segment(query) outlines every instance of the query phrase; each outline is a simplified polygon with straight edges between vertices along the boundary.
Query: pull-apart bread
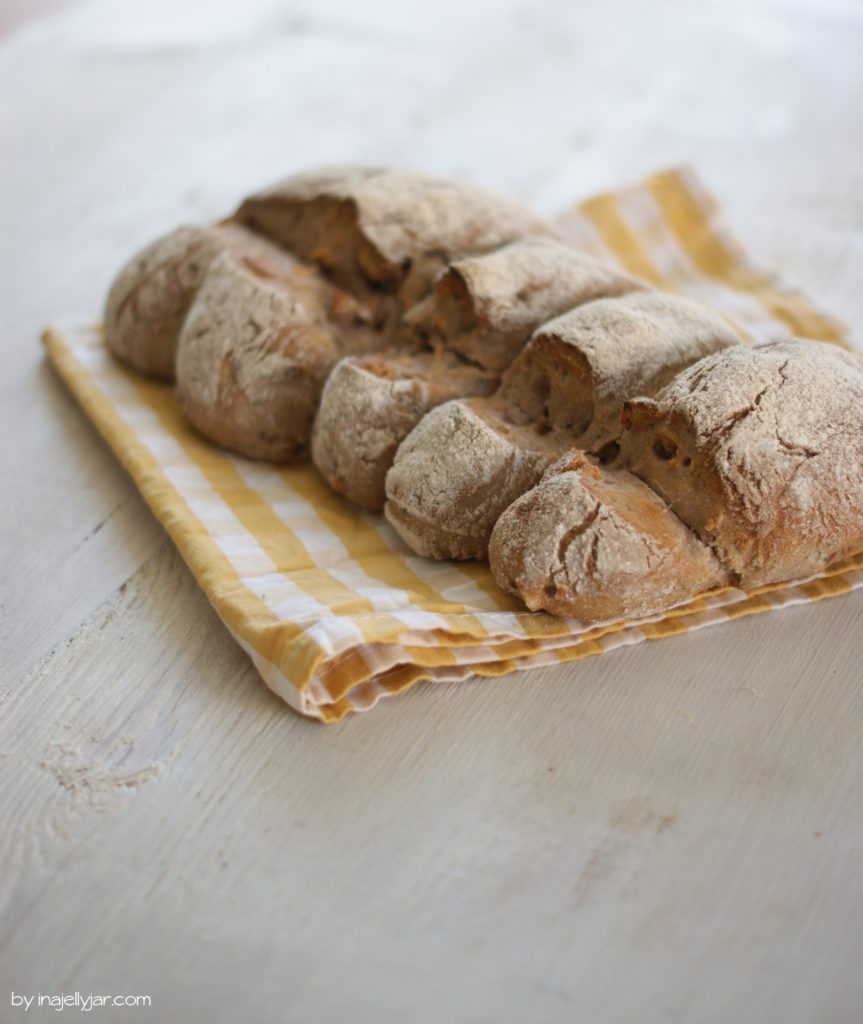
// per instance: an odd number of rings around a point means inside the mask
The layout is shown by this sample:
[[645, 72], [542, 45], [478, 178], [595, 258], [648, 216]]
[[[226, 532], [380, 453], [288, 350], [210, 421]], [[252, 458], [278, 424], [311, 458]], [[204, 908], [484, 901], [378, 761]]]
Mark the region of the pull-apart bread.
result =
[[490, 565], [499, 584], [522, 597], [528, 606], [591, 621], [657, 612], [723, 583], [749, 587], [803, 578], [863, 547], [863, 360], [824, 343], [793, 339], [755, 347], [735, 346], [703, 359], [680, 373], [652, 399], [639, 397], [625, 404], [617, 459], [605, 466], [574, 451], [549, 468], [541, 483], [512, 504], [497, 521], [489, 548]]
[[686, 299], [646, 291], [588, 302], [541, 326], [502, 377], [501, 387], [491, 396], [449, 401], [431, 410], [401, 444], [386, 480], [386, 516], [408, 544], [419, 553], [437, 558], [484, 559], [493, 526], [506, 507], [538, 482], [547, 467], [574, 445], [607, 458], [615, 454], [624, 400], [635, 396], [656, 394], [680, 370], [708, 354], [739, 343], [737, 336], [718, 315]]
[[554, 237], [553, 228], [518, 202], [484, 189], [415, 172], [350, 168], [297, 175], [245, 201], [233, 217], [212, 227], [183, 227], [150, 245], [122, 270], [110, 291], [105, 312], [105, 340], [116, 356], [139, 371], [177, 381], [178, 393], [189, 419], [205, 436], [249, 457], [283, 460], [306, 453], [314, 414], [328, 370], [343, 356], [385, 351], [397, 343], [405, 311], [427, 296], [436, 275], [454, 259], [490, 251], [522, 237]]
[[697, 303], [651, 290], [642, 282], [563, 245], [552, 226], [512, 198], [413, 171], [346, 167], [296, 175], [244, 201], [233, 215], [212, 226], [184, 226], [146, 247], [123, 268], [109, 291], [103, 324], [110, 351], [135, 370], [175, 382], [187, 419], [206, 437], [239, 454], [274, 461], [311, 457], [332, 488], [366, 509], [381, 510], [414, 551], [436, 558], [489, 559], [499, 585], [522, 597], [528, 606], [591, 621], [659, 612], [718, 585], [755, 586], [805, 577], [863, 546], [863, 359], [826, 344], [796, 340], [746, 346], [725, 320]]

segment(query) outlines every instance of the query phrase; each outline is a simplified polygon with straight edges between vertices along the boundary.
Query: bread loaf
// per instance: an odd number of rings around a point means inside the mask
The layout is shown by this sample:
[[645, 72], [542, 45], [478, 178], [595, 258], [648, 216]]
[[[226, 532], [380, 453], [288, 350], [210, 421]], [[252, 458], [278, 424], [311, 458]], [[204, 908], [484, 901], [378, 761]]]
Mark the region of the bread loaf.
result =
[[281, 461], [312, 453], [319, 470], [335, 489], [368, 509], [380, 508], [414, 551], [439, 558], [489, 558], [500, 585], [522, 596], [529, 606], [592, 621], [657, 612], [717, 585], [757, 586], [807, 576], [863, 546], [863, 364], [858, 357], [822, 344], [794, 340], [746, 347], [720, 317], [687, 300], [659, 294], [631, 277], [595, 263], [560, 243], [552, 226], [515, 201], [483, 189], [409, 171], [347, 167], [296, 175], [244, 201], [233, 216], [213, 226], [184, 226], [147, 247], [124, 267], [110, 289], [105, 310], [105, 339], [113, 354], [138, 371], [177, 381], [179, 399], [191, 423], [208, 438], [246, 456]]
[[347, 358], [335, 368], [324, 389], [312, 439], [312, 458], [321, 473], [334, 489], [366, 509], [381, 510], [385, 501], [385, 478], [399, 444], [426, 412], [448, 399], [490, 394], [499, 383], [500, 375], [525, 344], [534, 329], [557, 314], [600, 296], [619, 295], [646, 287], [641, 282], [583, 256], [575, 250], [550, 240], [518, 240], [486, 255], [455, 261], [437, 278], [432, 293], [405, 315], [405, 344], [390, 353], [368, 358]]
[[593, 467], [578, 452], [553, 468], [540, 484], [509, 507], [495, 525], [489, 552], [492, 570], [500, 585], [524, 598], [529, 607], [577, 617], [585, 622], [658, 612], [726, 581], [746, 588], [804, 578], [863, 547], [863, 360], [828, 344], [794, 339], [756, 347], [740, 346], [725, 349], [685, 369], [653, 399], [637, 398], [626, 403], [619, 455], [611, 467]]
[[630, 396], [656, 393], [676, 372], [710, 352], [737, 344], [739, 340], [720, 317], [690, 301], [653, 292], [637, 292], [617, 298], [596, 300], [568, 312], [541, 327], [503, 377], [500, 389], [491, 397], [444, 403], [427, 414], [400, 446], [386, 481], [387, 517], [406, 542], [419, 553], [438, 558], [485, 558], [492, 527], [507, 506], [539, 480], [546, 467], [575, 444], [608, 457], [614, 455], [623, 401]]

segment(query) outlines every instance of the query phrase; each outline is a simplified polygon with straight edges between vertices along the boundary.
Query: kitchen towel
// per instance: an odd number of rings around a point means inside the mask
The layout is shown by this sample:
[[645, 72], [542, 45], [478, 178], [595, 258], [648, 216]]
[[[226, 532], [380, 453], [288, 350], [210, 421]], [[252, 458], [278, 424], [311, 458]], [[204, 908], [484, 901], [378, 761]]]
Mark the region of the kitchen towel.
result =
[[[749, 592], [725, 587], [660, 616], [587, 628], [576, 621], [530, 612], [496, 585], [486, 565], [430, 561], [412, 554], [380, 515], [360, 512], [329, 490], [309, 463], [279, 466], [248, 461], [209, 444], [187, 426], [170, 385], [136, 375], [115, 362], [104, 347], [98, 325], [78, 321], [50, 326], [43, 335], [49, 358], [123, 465], [172, 539], [224, 623], [270, 687], [298, 711], [330, 723], [423, 680], [452, 681], [575, 660], [647, 639], [666, 637], [742, 616], [845, 593], [863, 584], [863, 552], [812, 579]], [[666, 290], [694, 298], [716, 308], [753, 344], [792, 334], [850, 347], [846, 328], [777, 276], [754, 264], [721, 223], [718, 205], [690, 168], [675, 168], [655, 174], [638, 184], [588, 199], [562, 214], [556, 222], [569, 242]]]

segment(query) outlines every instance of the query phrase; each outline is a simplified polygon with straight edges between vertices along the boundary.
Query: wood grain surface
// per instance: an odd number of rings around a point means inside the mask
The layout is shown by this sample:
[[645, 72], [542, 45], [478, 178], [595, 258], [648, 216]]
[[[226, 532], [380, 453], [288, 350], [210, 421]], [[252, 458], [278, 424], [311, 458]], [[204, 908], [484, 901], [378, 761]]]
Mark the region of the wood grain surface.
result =
[[863, 6], [851, 0], [736, 3], [616, 0], [604, 3], [374, 3], [155, 0], [144, 6], [92, 1], [11, 32], [0, 44], [0, 337], [4, 370], [0, 375], [0, 631], [0, 1020], [50, 1019], [51, 1010], [13, 1008], [10, 993], [148, 993], [152, 1006], [92, 1011], [116, 1021], [543, 1021], [858, 1022], [863, 1001], [863, 594], [766, 615], [550, 670], [415, 691], [327, 729], [294, 714], [259, 681], [119, 466], [43, 360], [37, 336], [46, 322], [64, 313], [98, 313], [111, 275], [131, 250], [178, 222], [218, 216], [245, 192], [281, 174], [324, 161], [396, 161], [502, 186], [550, 214], [576, 198], [674, 162], [691, 161], [723, 201], [731, 224], [754, 254], [787, 272], [863, 335]]

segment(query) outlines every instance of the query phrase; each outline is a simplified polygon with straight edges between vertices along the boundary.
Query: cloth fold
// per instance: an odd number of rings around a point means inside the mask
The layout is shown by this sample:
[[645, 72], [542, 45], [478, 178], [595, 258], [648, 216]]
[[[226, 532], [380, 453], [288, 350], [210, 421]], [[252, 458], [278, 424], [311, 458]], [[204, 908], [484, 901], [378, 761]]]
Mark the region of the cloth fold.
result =
[[[224, 623], [270, 687], [299, 712], [330, 723], [424, 680], [452, 681], [575, 660], [628, 644], [669, 636], [746, 615], [845, 593], [863, 584], [863, 552], [811, 580], [746, 592], [730, 588], [713, 592], [661, 616], [594, 627], [528, 610], [497, 587], [486, 565], [428, 561], [411, 553], [381, 516], [360, 512], [330, 491], [310, 464], [276, 466], [248, 461], [216, 448], [196, 435], [185, 422], [171, 387], [125, 371], [107, 352], [97, 325], [70, 321], [47, 329], [42, 337], [52, 363], [128, 472], [175, 544]], [[557, 219], [568, 241], [665, 289], [695, 298], [718, 309], [753, 344], [794, 334], [850, 347], [846, 328], [774, 274], [754, 264], [721, 223], [718, 206], [691, 169], [672, 168], [633, 186], [574, 205]]]

